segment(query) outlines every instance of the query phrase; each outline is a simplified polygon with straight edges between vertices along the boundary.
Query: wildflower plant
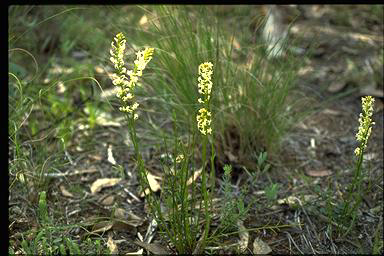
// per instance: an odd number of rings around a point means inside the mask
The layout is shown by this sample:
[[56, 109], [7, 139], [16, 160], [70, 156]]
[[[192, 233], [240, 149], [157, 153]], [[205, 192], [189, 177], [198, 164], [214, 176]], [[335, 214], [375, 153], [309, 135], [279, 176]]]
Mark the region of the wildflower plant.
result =
[[[136, 111], [139, 105], [135, 99], [134, 89], [139, 77], [141, 77], [144, 69], [152, 58], [154, 48], [148, 48], [137, 53], [137, 58], [134, 62], [134, 70], [127, 70], [124, 65], [124, 53], [126, 40], [123, 34], [118, 33], [111, 44], [110, 59], [116, 69], [111, 78], [114, 84], [120, 88], [117, 94], [122, 106], [118, 109], [127, 115], [129, 132], [134, 148], [139, 171], [138, 175], [142, 191], [148, 191], [145, 195], [152, 214], [162, 231], [171, 241], [179, 253], [198, 253], [205, 247], [209, 232], [212, 206], [212, 194], [214, 186], [214, 148], [212, 143], [211, 154], [210, 193], [207, 186], [208, 179], [205, 171], [208, 136], [212, 134], [210, 104], [212, 85], [213, 64], [209, 62], [202, 63], [199, 67], [198, 90], [202, 97], [197, 101], [202, 105], [196, 117], [198, 129], [202, 136], [203, 143], [202, 160], [202, 178], [201, 199], [200, 201], [195, 181], [189, 176], [195, 177], [195, 170], [190, 171], [189, 164], [193, 152], [195, 135], [193, 136], [192, 143], [188, 142], [186, 147], [178, 138], [176, 125], [174, 129], [175, 136], [173, 166], [164, 166], [164, 184], [160, 198], [154, 197], [149, 188], [148, 172], [145, 168], [144, 162], [139, 149], [139, 144], [135, 128], [135, 121], [138, 117]], [[199, 231], [200, 219], [202, 209], [204, 210], [205, 224], [204, 230], [198, 243], [197, 239]], [[173, 120], [176, 124], [176, 113], [173, 111]], [[196, 205], [199, 199], [200, 207]], [[166, 209], [164, 213], [164, 204]]]
[[199, 131], [203, 136], [202, 161], [202, 191], [204, 199], [205, 219], [205, 224], [203, 244], [204, 244], [209, 232], [209, 227], [211, 219], [208, 206], [209, 202], [210, 204], [211, 211], [213, 206], [212, 201], [212, 194], [215, 186], [214, 181], [215, 177], [214, 170], [214, 158], [215, 156], [214, 145], [212, 141], [210, 141], [211, 146], [211, 150], [210, 169], [211, 192], [209, 193], [207, 189], [207, 177], [205, 169], [206, 161], [207, 148], [208, 136], [212, 134], [212, 129], [211, 124], [212, 120], [210, 108], [210, 103], [212, 87], [213, 64], [210, 62], [204, 62], [199, 65], [198, 72], [199, 75], [198, 80], [198, 91], [201, 97], [197, 99], [201, 106], [196, 117], [197, 123], [197, 127]]
[[362, 112], [359, 116], [359, 124], [358, 131], [356, 135], [356, 139], [359, 144], [354, 152], [357, 158], [355, 166], [355, 170], [354, 175], [352, 182], [348, 188], [348, 197], [344, 203], [343, 216], [347, 219], [352, 219], [350, 223], [349, 222], [349, 227], [345, 234], [347, 234], [354, 224], [357, 216], [357, 211], [359, 206], [362, 199], [362, 171], [363, 165], [362, 165], [364, 158], [364, 153], [367, 146], [368, 140], [371, 134], [373, 125], [375, 124], [372, 119], [373, 112], [374, 98], [371, 96], [367, 96], [362, 98]]
[[122, 33], [118, 33], [111, 44], [110, 54], [111, 54], [110, 60], [114, 65], [116, 71], [111, 77], [113, 84], [119, 87], [119, 90], [116, 96], [121, 99], [122, 106], [119, 107], [119, 110], [125, 113], [128, 120], [129, 133], [133, 144], [139, 169], [139, 176], [144, 192], [145, 188], [150, 186], [147, 177], [147, 175], [141, 155], [135, 129], [135, 122], [138, 118], [138, 114], [135, 113], [140, 104], [135, 101], [134, 91], [138, 78], [142, 76], [143, 71], [151, 59], [154, 52], [154, 48], [147, 48], [143, 51], [136, 52], [137, 58], [134, 62], [134, 66], [133, 70], [127, 70], [124, 65], [124, 54], [126, 41], [125, 37]]
[[[114, 65], [116, 71], [111, 77], [113, 84], [119, 87], [119, 90], [116, 95], [121, 101], [122, 106], [119, 107], [119, 110], [125, 113], [128, 120], [129, 135], [133, 144], [139, 171], [139, 178], [142, 189], [143, 192], [150, 187], [148, 179], [148, 173], [144, 166], [144, 162], [140, 153], [139, 144], [135, 128], [135, 122], [138, 118], [138, 114], [135, 113], [140, 103], [135, 102], [134, 89], [138, 80], [146, 66], [152, 58], [154, 52], [154, 48], [147, 48], [143, 51], [136, 52], [137, 58], [134, 62], [134, 66], [133, 70], [127, 70], [124, 65], [124, 54], [126, 41], [125, 37], [122, 33], [118, 33], [111, 44], [110, 52], [111, 56], [110, 60]], [[153, 202], [151, 197], [149, 195], [150, 206], [152, 206], [151, 202]]]

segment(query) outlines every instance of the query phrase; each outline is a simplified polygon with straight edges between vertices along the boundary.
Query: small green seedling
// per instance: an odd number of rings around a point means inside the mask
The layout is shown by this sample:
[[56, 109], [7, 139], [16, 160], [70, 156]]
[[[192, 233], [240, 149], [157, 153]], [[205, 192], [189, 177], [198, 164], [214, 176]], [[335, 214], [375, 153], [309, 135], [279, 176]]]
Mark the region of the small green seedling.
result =
[[277, 199], [278, 192], [279, 186], [280, 185], [276, 183], [272, 183], [267, 187], [265, 189], [265, 194], [269, 202], [272, 203]]

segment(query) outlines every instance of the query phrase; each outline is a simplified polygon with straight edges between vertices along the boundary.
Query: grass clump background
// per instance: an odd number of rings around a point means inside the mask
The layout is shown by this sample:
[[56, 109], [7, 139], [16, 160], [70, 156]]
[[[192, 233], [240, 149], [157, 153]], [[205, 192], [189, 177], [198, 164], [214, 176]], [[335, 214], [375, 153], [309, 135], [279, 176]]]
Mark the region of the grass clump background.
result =
[[[151, 35], [149, 41], [158, 51], [157, 61], [154, 68], [156, 75], [153, 79], [149, 79], [150, 89], [156, 97], [157, 109], [162, 109], [161, 113], [170, 113], [171, 109], [176, 109], [180, 125], [186, 130], [194, 117], [190, 113], [196, 112], [197, 92], [195, 88], [196, 67], [204, 60], [212, 60], [215, 64], [214, 77], [215, 89], [212, 97], [214, 112], [217, 113], [213, 121], [216, 128], [216, 134], [215, 143], [219, 150], [219, 157], [223, 162], [225, 158], [224, 152], [229, 151], [243, 163], [252, 162], [251, 155], [266, 150], [273, 152], [278, 149], [280, 140], [290, 126], [296, 120], [295, 104], [298, 98], [294, 96], [295, 76], [295, 70], [298, 66], [298, 61], [289, 56], [284, 61], [273, 63], [269, 62], [261, 39], [255, 42], [253, 46], [234, 50], [231, 40], [249, 28], [239, 28], [234, 31], [227, 31], [222, 28], [214, 8], [201, 7], [195, 12], [186, 7], [159, 7], [154, 14], [148, 13], [148, 18], [151, 25], [147, 33]], [[243, 64], [234, 57], [235, 53], [240, 58], [246, 59], [247, 63]]]

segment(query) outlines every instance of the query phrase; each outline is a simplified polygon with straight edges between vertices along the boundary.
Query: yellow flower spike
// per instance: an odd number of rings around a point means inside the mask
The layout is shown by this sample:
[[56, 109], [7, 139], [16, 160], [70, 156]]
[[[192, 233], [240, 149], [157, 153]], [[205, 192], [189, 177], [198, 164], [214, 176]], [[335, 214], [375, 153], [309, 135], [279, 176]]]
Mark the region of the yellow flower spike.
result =
[[213, 69], [213, 64], [210, 62], [206, 62], [199, 65], [199, 69], [198, 86], [198, 92], [203, 95], [205, 99], [198, 100], [200, 101], [198, 102], [204, 101], [206, 104], [210, 97], [212, 86], [213, 84], [211, 80], [211, 77], [213, 73], [212, 67]]
[[205, 108], [201, 108], [199, 111], [199, 113], [196, 118], [198, 123], [198, 128], [200, 132], [204, 135], [211, 134], [212, 130], [210, 126], [211, 122], [210, 116], [211, 118], [211, 113], [206, 109]]
[[367, 96], [362, 98], [362, 107], [363, 113], [360, 113], [359, 120], [359, 127], [356, 136], [357, 141], [361, 143], [360, 144], [358, 148], [356, 148], [354, 152], [356, 156], [360, 156], [360, 155], [365, 149], [372, 130], [372, 126], [376, 123], [372, 121], [373, 110], [374, 98], [371, 96]]
[[115, 65], [115, 69], [120, 72], [124, 71], [124, 60], [123, 60], [125, 48], [126, 40], [123, 34], [122, 33], [118, 33], [114, 39], [115, 40], [115, 44], [113, 41], [111, 44], [111, 51], [110, 49], [111, 59], [110, 57], [111, 62]]
[[145, 68], [146, 66], [152, 58], [153, 52], [154, 52], [154, 48], [147, 48], [143, 51], [136, 52], [137, 58], [134, 62], [135, 66], [134, 74], [135, 72], [137, 76], [142, 76], [142, 72]]
[[198, 80], [198, 92], [203, 96], [197, 99], [199, 103], [205, 106], [199, 110], [198, 114], [196, 118], [199, 131], [204, 135], [211, 134], [213, 129], [210, 127], [211, 121], [211, 112], [207, 109], [205, 107], [209, 107], [208, 104], [211, 94], [213, 84], [211, 80], [213, 73], [212, 67], [213, 69], [213, 64], [210, 62], [205, 62], [200, 64], [198, 70], [199, 75]]
[[134, 62], [134, 70], [127, 70], [124, 66], [124, 55], [126, 40], [122, 33], [118, 33], [115, 37], [113, 42], [111, 43], [111, 47], [110, 51], [111, 57], [110, 59], [116, 69], [116, 73], [111, 75], [112, 83], [116, 86], [120, 87], [120, 90], [117, 92], [116, 96], [122, 100], [122, 106], [118, 109], [123, 112], [132, 114], [134, 120], [138, 119], [138, 114], [133, 112], [138, 108], [139, 104], [137, 102], [133, 102], [134, 96], [134, 89], [138, 80], [138, 78], [142, 76], [142, 72], [151, 59], [154, 52], [154, 48], [147, 48], [143, 51], [138, 51], [136, 54], [137, 58]]

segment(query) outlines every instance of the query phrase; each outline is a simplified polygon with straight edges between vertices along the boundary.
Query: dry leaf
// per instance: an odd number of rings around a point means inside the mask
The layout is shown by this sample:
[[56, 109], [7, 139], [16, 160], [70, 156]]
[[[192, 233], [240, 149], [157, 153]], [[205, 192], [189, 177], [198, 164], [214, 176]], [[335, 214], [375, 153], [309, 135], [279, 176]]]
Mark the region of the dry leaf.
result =
[[340, 116], [341, 114], [341, 112], [336, 110], [330, 109], [324, 109], [322, 112], [322, 113], [331, 115]]
[[91, 193], [94, 194], [100, 191], [102, 188], [109, 187], [116, 185], [117, 183], [121, 181], [121, 178], [99, 178], [101, 179], [97, 179], [91, 186]]
[[143, 242], [143, 238], [140, 232], [137, 232], [137, 235], [139, 239], [139, 241]]
[[65, 185], [60, 185], [60, 187], [59, 187], [63, 196], [68, 197], [74, 198], [74, 195], [67, 190], [66, 189], [64, 186]]
[[331, 175], [333, 173], [329, 170], [324, 169], [320, 170], [310, 170], [306, 171], [306, 173], [308, 176], [317, 177], [323, 177]]
[[122, 220], [114, 220], [113, 223], [113, 230], [119, 231], [128, 232], [128, 231], [133, 234], [136, 234], [137, 230], [137, 228], [130, 223], [130, 222]]
[[343, 47], [342, 45], [341, 50], [349, 54], [356, 55], [360, 54], [359, 53], [359, 50], [344, 46]]
[[152, 244], [147, 243], [136, 240], [134, 243], [142, 247], [148, 251], [156, 255], [166, 255], [170, 254], [170, 251], [165, 247], [159, 244], [154, 243]]
[[190, 177], [187, 182], [187, 186], [190, 186], [188, 185], [192, 184], [192, 182], [196, 181], [197, 177], [198, 178], [202, 171], [202, 168], [198, 169], [200, 170], [195, 171], [193, 177]]
[[114, 158], [112, 151], [113, 146], [111, 145], [109, 145], [107, 150], [108, 158], [107, 160], [109, 160], [107, 161], [114, 165], [116, 165], [116, 160]]
[[381, 100], [377, 100], [379, 101], [375, 101], [374, 109], [374, 113], [377, 113], [383, 110], [384, 108], [384, 102]]
[[141, 26], [142, 26], [148, 23], [148, 19], [146, 15], [143, 15], [140, 20], [139, 23]]
[[[159, 183], [156, 179], [161, 180], [161, 177], [155, 176], [148, 172], [147, 178], [149, 183], [150, 188], [153, 192], [157, 192], [160, 188], [160, 184]], [[145, 191], [141, 192], [140, 197], [145, 197], [143, 196], [149, 194], [149, 189], [147, 188], [146, 187]]]
[[202, 246], [206, 232], [205, 228], [203, 232], [201, 235], [200, 239], [198, 241], [192, 254], [194, 255], [196, 254], [200, 254], [202, 249]]
[[109, 236], [108, 238], [107, 245], [108, 249], [109, 249], [111, 254], [117, 254], [119, 253], [118, 248], [114, 241], [113, 242], [112, 236]]
[[117, 208], [114, 212], [114, 217], [121, 220], [124, 220], [124, 222], [134, 227], [137, 227], [142, 225], [144, 221], [144, 220], [133, 213], [132, 212], [128, 212], [121, 208]]
[[[120, 127], [121, 125], [120, 119], [121, 121], [122, 119], [123, 118], [113, 119], [109, 114], [102, 112], [104, 113], [101, 113], [97, 116], [95, 121], [97, 125], [104, 126], [109, 126]], [[115, 120], [117, 121], [114, 121]]]
[[263, 241], [259, 238], [255, 238], [253, 245], [253, 254], [268, 254], [272, 252], [272, 250], [268, 244]]
[[246, 229], [243, 224], [243, 221], [238, 221], [238, 223], [237, 224], [240, 232], [239, 235], [240, 238], [239, 243], [239, 248], [240, 252], [244, 252], [246, 251], [248, 247], [249, 237], [249, 233]]
[[112, 205], [114, 201], [114, 197], [115, 196], [111, 195], [102, 200], [101, 204], [105, 205], [106, 206]]
[[148, 19], [146, 15], [143, 15], [140, 20], [139, 23], [139, 24], [144, 31], [148, 30], [150, 23], [149, 24]]
[[384, 97], [384, 91], [381, 89], [377, 89], [375, 85], [372, 85], [370, 86], [361, 87], [360, 90], [360, 95], [363, 96], [369, 95], [372, 96], [382, 98]]
[[143, 224], [144, 220], [133, 213], [132, 212], [128, 212], [126, 218], [126, 222], [127, 222], [131, 225], [135, 227], [141, 226]]
[[127, 255], [142, 255], [144, 250], [142, 249], [141, 249], [136, 252], [131, 252], [125, 254]]
[[[148, 243], [151, 243], [152, 239], [154, 238], [155, 234], [158, 224], [156, 220], [154, 219], [153, 218], [151, 222], [150, 222], [148, 227], [147, 230], [145, 237], [145, 241]], [[143, 239], [139, 240], [142, 241], [143, 241]], [[190, 223], [192, 223], [191, 221]]]
[[227, 159], [231, 162], [238, 162], [238, 158], [234, 155], [233, 156], [232, 152], [228, 151], [224, 151], [224, 154], [229, 158]]
[[105, 73], [105, 72], [102, 66], [96, 65], [94, 69], [95, 69], [96, 73], [100, 73], [101, 74]]
[[299, 198], [294, 196], [288, 196], [288, 197], [283, 199], [279, 199], [277, 200], [278, 204], [288, 204], [291, 208], [296, 207], [300, 206], [299, 205], [309, 201], [313, 201], [317, 199], [317, 196], [313, 195], [304, 195], [304, 197], [303, 198]]
[[157, 180], [161, 180], [162, 178], [151, 174], [151, 173], [148, 172], [147, 178], [150, 186], [151, 190], [155, 192], [159, 190], [160, 189], [160, 185], [157, 181]]
[[346, 82], [344, 81], [333, 81], [328, 88], [327, 87], [328, 92], [335, 93], [339, 92], [346, 86]]
[[303, 76], [309, 73], [314, 71], [314, 68], [311, 66], [307, 66], [305, 67], [301, 67], [297, 72], [297, 73], [299, 76]]
[[113, 227], [113, 223], [112, 223], [109, 221], [102, 221], [98, 223], [96, 223], [93, 227], [92, 232], [97, 233], [103, 233], [109, 230]]
[[[102, 111], [99, 109], [97, 109], [96, 112], [96, 118], [95, 122], [97, 125], [104, 126], [109, 126], [120, 127], [121, 125], [121, 121], [124, 120], [124, 117], [117, 118], [113, 118], [111, 114], [107, 112]], [[90, 109], [87, 107], [86, 107], [82, 110], [88, 115], [92, 114], [91, 113]]]
[[312, 138], [310, 140], [310, 148], [315, 149], [316, 147], [315, 140], [316, 139]]
[[117, 219], [113, 219], [113, 220], [102, 221], [95, 224], [94, 224], [92, 228], [92, 232], [97, 233], [103, 233], [107, 231], [112, 229], [114, 230], [128, 232], [135, 234], [136, 234], [137, 230], [135, 226], [128, 222], [124, 220]]
[[364, 161], [371, 161], [378, 158], [377, 155], [377, 153], [365, 153], [364, 156]]
[[59, 94], [63, 94], [66, 90], [66, 88], [63, 82], [61, 80], [59, 83], [58, 81], [57, 87], [57, 91]]
[[379, 213], [383, 211], [383, 206], [381, 205], [379, 205], [375, 207], [370, 209], [369, 212], [374, 215], [381, 214]]
[[118, 209], [115, 209], [114, 213], [114, 217], [120, 219], [125, 219], [126, 210], [125, 212], [125, 210], [121, 208], [116, 208]]

